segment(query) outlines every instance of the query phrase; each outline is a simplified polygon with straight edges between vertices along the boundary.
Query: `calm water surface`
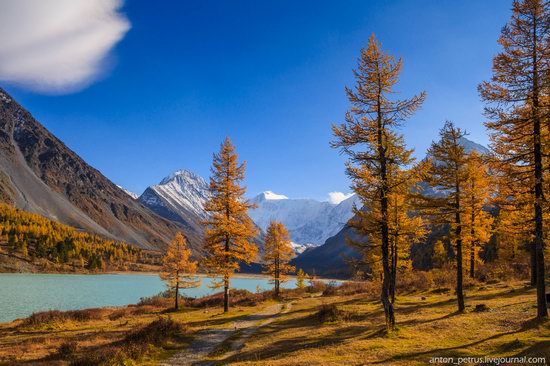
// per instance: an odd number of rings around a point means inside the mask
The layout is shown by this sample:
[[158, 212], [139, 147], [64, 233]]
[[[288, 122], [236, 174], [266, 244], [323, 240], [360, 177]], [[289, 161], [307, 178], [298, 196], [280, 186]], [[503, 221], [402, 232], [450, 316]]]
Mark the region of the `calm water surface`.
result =
[[[34, 312], [53, 309], [60, 310], [69, 310], [98, 307], [113, 306], [119, 306], [136, 303], [143, 297], [151, 296], [167, 289], [157, 275], [134, 274], [84, 275], [60, 274], [0, 274], [0, 322], [7, 322], [30, 315]], [[238, 289], [244, 289], [255, 292], [258, 286], [263, 290], [272, 288], [267, 279], [259, 278], [232, 278], [232, 287]], [[210, 283], [210, 278], [203, 278], [200, 287], [182, 291], [186, 296], [197, 297], [210, 294], [216, 291], [207, 287]], [[283, 285], [289, 288], [295, 287], [295, 280], [290, 280]]]

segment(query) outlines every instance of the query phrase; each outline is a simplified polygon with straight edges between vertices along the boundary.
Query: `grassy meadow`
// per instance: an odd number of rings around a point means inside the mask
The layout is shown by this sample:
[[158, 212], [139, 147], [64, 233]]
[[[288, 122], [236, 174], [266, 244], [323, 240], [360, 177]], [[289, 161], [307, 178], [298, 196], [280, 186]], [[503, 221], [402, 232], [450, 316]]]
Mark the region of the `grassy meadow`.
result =
[[[140, 304], [117, 308], [92, 309], [64, 312], [53, 311], [41, 313], [0, 326], [0, 365], [141, 365], [174, 364], [171, 357], [193, 352], [192, 343], [205, 336], [205, 331], [227, 330], [227, 336], [195, 364], [226, 365], [353, 365], [370, 364], [393, 365], [427, 365], [437, 357], [493, 357], [550, 356], [550, 321], [536, 321], [535, 290], [522, 280], [508, 283], [472, 283], [466, 288], [467, 306], [464, 314], [457, 313], [455, 295], [448, 287], [422, 288], [422, 285], [403, 290], [396, 300], [397, 331], [386, 334], [385, 320], [379, 299], [378, 284], [349, 282], [337, 287], [316, 283], [301, 290], [288, 290], [283, 293], [281, 311], [269, 316], [256, 315], [277, 303], [268, 292], [255, 294], [244, 291], [235, 291], [230, 312], [224, 315], [221, 307], [222, 297], [217, 295], [189, 301], [178, 311], [172, 311], [173, 299], [161, 297], [146, 298]], [[236, 324], [243, 319], [253, 319], [255, 327], [248, 330], [236, 329]]]

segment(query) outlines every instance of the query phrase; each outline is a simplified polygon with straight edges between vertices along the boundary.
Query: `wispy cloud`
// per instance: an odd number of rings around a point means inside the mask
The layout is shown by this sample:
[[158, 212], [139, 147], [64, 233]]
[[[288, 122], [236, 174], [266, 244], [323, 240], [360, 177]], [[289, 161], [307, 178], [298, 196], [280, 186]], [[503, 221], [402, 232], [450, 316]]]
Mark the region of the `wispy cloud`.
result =
[[334, 204], [338, 204], [343, 201], [352, 196], [353, 196], [353, 193], [346, 193], [348, 194], [341, 192], [329, 192], [328, 195], [328, 200], [329, 202]]
[[119, 11], [123, 1], [117, 0], [2, 0], [0, 4], [0, 80], [22, 86], [32, 90], [51, 93], [62, 93], [78, 90], [88, 85], [100, 76], [105, 66], [105, 58], [116, 43], [121, 40], [130, 27], [128, 20]]

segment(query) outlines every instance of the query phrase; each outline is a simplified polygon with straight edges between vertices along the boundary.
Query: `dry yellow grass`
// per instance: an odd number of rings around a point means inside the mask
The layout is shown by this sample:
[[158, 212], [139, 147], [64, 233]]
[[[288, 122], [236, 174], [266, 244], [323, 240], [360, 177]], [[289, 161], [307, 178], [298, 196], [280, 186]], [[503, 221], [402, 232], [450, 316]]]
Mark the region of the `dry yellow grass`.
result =
[[[437, 356], [470, 357], [488, 356], [495, 357], [522, 355], [544, 355], [550, 362], [550, 321], [540, 323], [533, 321], [536, 311], [534, 304], [534, 290], [525, 288], [522, 284], [517, 283], [513, 285], [490, 285], [485, 288], [475, 287], [467, 291], [467, 311], [463, 314], [457, 314], [455, 300], [452, 294], [423, 293], [400, 297], [396, 303], [398, 330], [389, 336], [385, 334], [383, 313], [378, 301], [366, 301], [359, 296], [341, 297], [322, 297], [297, 301], [292, 311], [262, 329], [246, 343], [240, 353], [223, 362], [238, 365], [353, 365], [370, 364], [393, 365], [425, 365], [430, 363], [430, 359]], [[349, 314], [349, 319], [328, 324], [321, 324], [315, 315], [320, 304], [335, 304], [341, 310]], [[490, 307], [488, 312], [473, 312], [474, 305], [483, 303]]]
[[[550, 322], [535, 322], [534, 291], [522, 283], [475, 286], [467, 290], [467, 312], [457, 315], [454, 296], [450, 293], [423, 292], [398, 297], [396, 306], [398, 330], [390, 335], [385, 335], [383, 314], [378, 300], [359, 295], [341, 296], [310, 296], [293, 298], [290, 310], [256, 331], [238, 352], [227, 357], [217, 354], [209, 360], [216, 364], [253, 365], [356, 365], [369, 364], [392, 365], [427, 365], [432, 357], [450, 356], [457, 357], [497, 357], [523, 355], [544, 355], [550, 361]], [[153, 365], [160, 359], [165, 359], [174, 353], [183, 351], [199, 330], [230, 326], [234, 322], [273, 304], [268, 301], [254, 307], [234, 307], [229, 314], [223, 314], [218, 308], [188, 309], [175, 313], [168, 313], [159, 308], [149, 306], [123, 308], [128, 310], [110, 309], [98, 320], [51, 323], [33, 327], [22, 327], [20, 321], [0, 326], [0, 359], [5, 364], [68, 365], [67, 360], [54, 356], [63, 344], [72, 341], [78, 342], [76, 356], [117, 343], [130, 333], [161, 317], [170, 317], [185, 327], [180, 339], [156, 349], [136, 364]], [[329, 323], [321, 323], [317, 315], [319, 306], [334, 304], [344, 315], [342, 319]], [[473, 311], [476, 304], [485, 304], [490, 311], [480, 312]]]

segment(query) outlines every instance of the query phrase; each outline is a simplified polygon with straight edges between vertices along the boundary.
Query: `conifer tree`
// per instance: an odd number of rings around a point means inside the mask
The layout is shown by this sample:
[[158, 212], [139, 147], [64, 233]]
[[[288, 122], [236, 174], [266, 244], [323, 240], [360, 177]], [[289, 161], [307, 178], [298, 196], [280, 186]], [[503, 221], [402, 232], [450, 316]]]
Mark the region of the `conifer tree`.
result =
[[466, 164], [466, 174], [467, 178], [464, 190], [464, 229], [463, 245], [469, 249], [469, 274], [472, 279], [475, 275], [475, 264], [478, 259], [478, 251], [481, 244], [486, 243], [490, 240], [492, 233], [493, 218], [489, 213], [485, 211], [490, 202], [491, 196], [491, 181], [489, 176], [487, 167], [479, 153], [472, 151], [468, 156]]
[[448, 255], [444, 244], [442, 240], [438, 240], [434, 245], [432, 256], [432, 266], [437, 268], [441, 268], [446, 264], [448, 263]]
[[420, 216], [415, 214], [410, 193], [410, 189], [414, 186], [413, 181], [409, 180], [407, 184], [404, 184], [400, 187], [401, 191], [396, 190], [389, 195], [389, 218], [390, 252], [391, 283], [390, 292], [391, 302], [395, 303], [395, 294], [396, 290], [398, 269], [411, 269], [412, 265], [410, 256], [412, 244], [420, 242], [426, 233], [424, 222]]
[[267, 230], [264, 242], [264, 252], [263, 259], [267, 269], [266, 273], [270, 274], [271, 277], [274, 284], [274, 295], [277, 299], [280, 294], [280, 284], [286, 280], [288, 274], [296, 269], [288, 263], [294, 254], [291, 243], [288, 231], [282, 222], [271, 221], [267, 229]]
[[306, 275], [304, 271], [300, 268], [297, 273], [296, 284], [298, 289], [304, 289], [305, 287], [305, 281]]
[[532, 194], [534, 253], [537, 289], [537, 314], [539, 318], [548, 316], [545, 296], [544, 223], [543, 219], [544, 189], [544, 177], [548, 166], [543, 152], [548, 150], [548, 122], [549, 102], [546, 96], [550, 89], [550, 65], [549, 61], [550, 29], [550, 4], [544, 0], [513, 1], [512, 16], [510, 20], [503, 28], [498, 41], [503, 50], [493, 58], [493, 75], [490, 82], [483, 82], [479, 87], [481, 97], [487, 104], [485, 111], [489, 121], [485, 124], [491, 131], [492, 147], [499, 162], [503, 165], [511, 165], [509, 179], [523, 182], [524, 187]]
[[427, 164], [426, 170], [420, 169], [424, 174], [424, 180], [433, 188], [443, 192], [443, 194], [420, 196], [419, 205], [432, 220], [434, 225], [449, 225], [451, 229], [450, 236], [456, 251], [456, 288], [458, 311], [462, 313], [465, 309], [463, 287], [463, 237], [464, 192], [467, 181], [467, 156], [459, 140], [466, 134], [460, 129], [448, 120], [440, 131], [440, 142], [433, 142], [427, 153], [432, 158]]
[[166, 283], [169, 288], [175, 292], [175, 300], [174, 307], [177, 311], [179, 307], [178, 301], [180, 289], [191, 288], [199, 286], [200, 282], [195, 275], [197, 268], [197, 262], [191, 260], [191, 251], [187, 246], [186, 240], [182, 233], [178, 232], [169, 244], [166, 252], [162, 260], [162, 267], [160, 276]]
[[[524, 192], [524, 188], [520, 187], [513, 187], [519, 182], [509, 179], [508, 169], [499, 169], [504, 166], [497, 163], [491, 167], [492, 173], [492, 178], [495, 183], [495, 192], [492, 200], [498, 213], [495, 218], [494, 227], [495, 248], [498, 261], [504, 264], [512, 262], [524, 261], [524, 253], [526, 249], [529, 253], [530, 271], [530, 281], [532, 286], [536, 286], [536, 259], [532, 237], [533, 230], [532, 229], [533, 216], [532, 205], [532, 194], [529, 192]], [[503, 167], [511, 168], [512, 166], [508, 164]]]
[[352, 180], [352, 188], [362, 200], [364, 210], [355, 209], [354, 213], [360, 217], [355, 226], [361, 234], [368, 236], [370, 240], [376, 238], [372, 245], [380, 245], [382, 258], [383, 280], [381, 298], [385, 314], [387, 329], [392, 330], [395, 325], [394, 307], [390, 299], [391, 284], [389, 216], [389, 196], [395, 188], [405, 183], [399, 173], [401, 168], [412, 162], [411, 151], [406, 148], [402, 135], [397, 131], [398, 127], [420, 107], [425, 98], [424, 92], [409, 99], [399, 100], [392, 96], [394, 87], [398, 81], [402, 63], [383, 51], [373, 34], [369, 40], [367, 48], [362, 50], [358, 62], [358, 66], [354, 73], [356, 84], [354, 88], [346, 88], [346, 92], [352, 108], [346, 113], [344, 124], [332, 126], [335, 139], [330, 145], [348, 155], [347, 173]]
[[248, 264], [256, 258], [257, 248], [252, 240], [257, 234], [257, 230], [248, 214], [248, 210], [255, 206], [243, 197], [247, 190], [240, 184], [244, 180], [245, 164], [239, 164], [237, 155], [230, 139], [226, 138], [221, 147], [220, 152], [214, 155], [210, 181], [211, 198], [205, 203], [205, 209], [209, 215], [208, 219], [203, 222], [206, 226], [205, 235], [205, 256], [203, 262], [208, 271], [220, 277], [220, 281], [214, 283], [214, 287], [224, 287], [224, 312], [229, 311], [229, 296], [230, 280], [235, 271], [239, 270], [241, 261]]

